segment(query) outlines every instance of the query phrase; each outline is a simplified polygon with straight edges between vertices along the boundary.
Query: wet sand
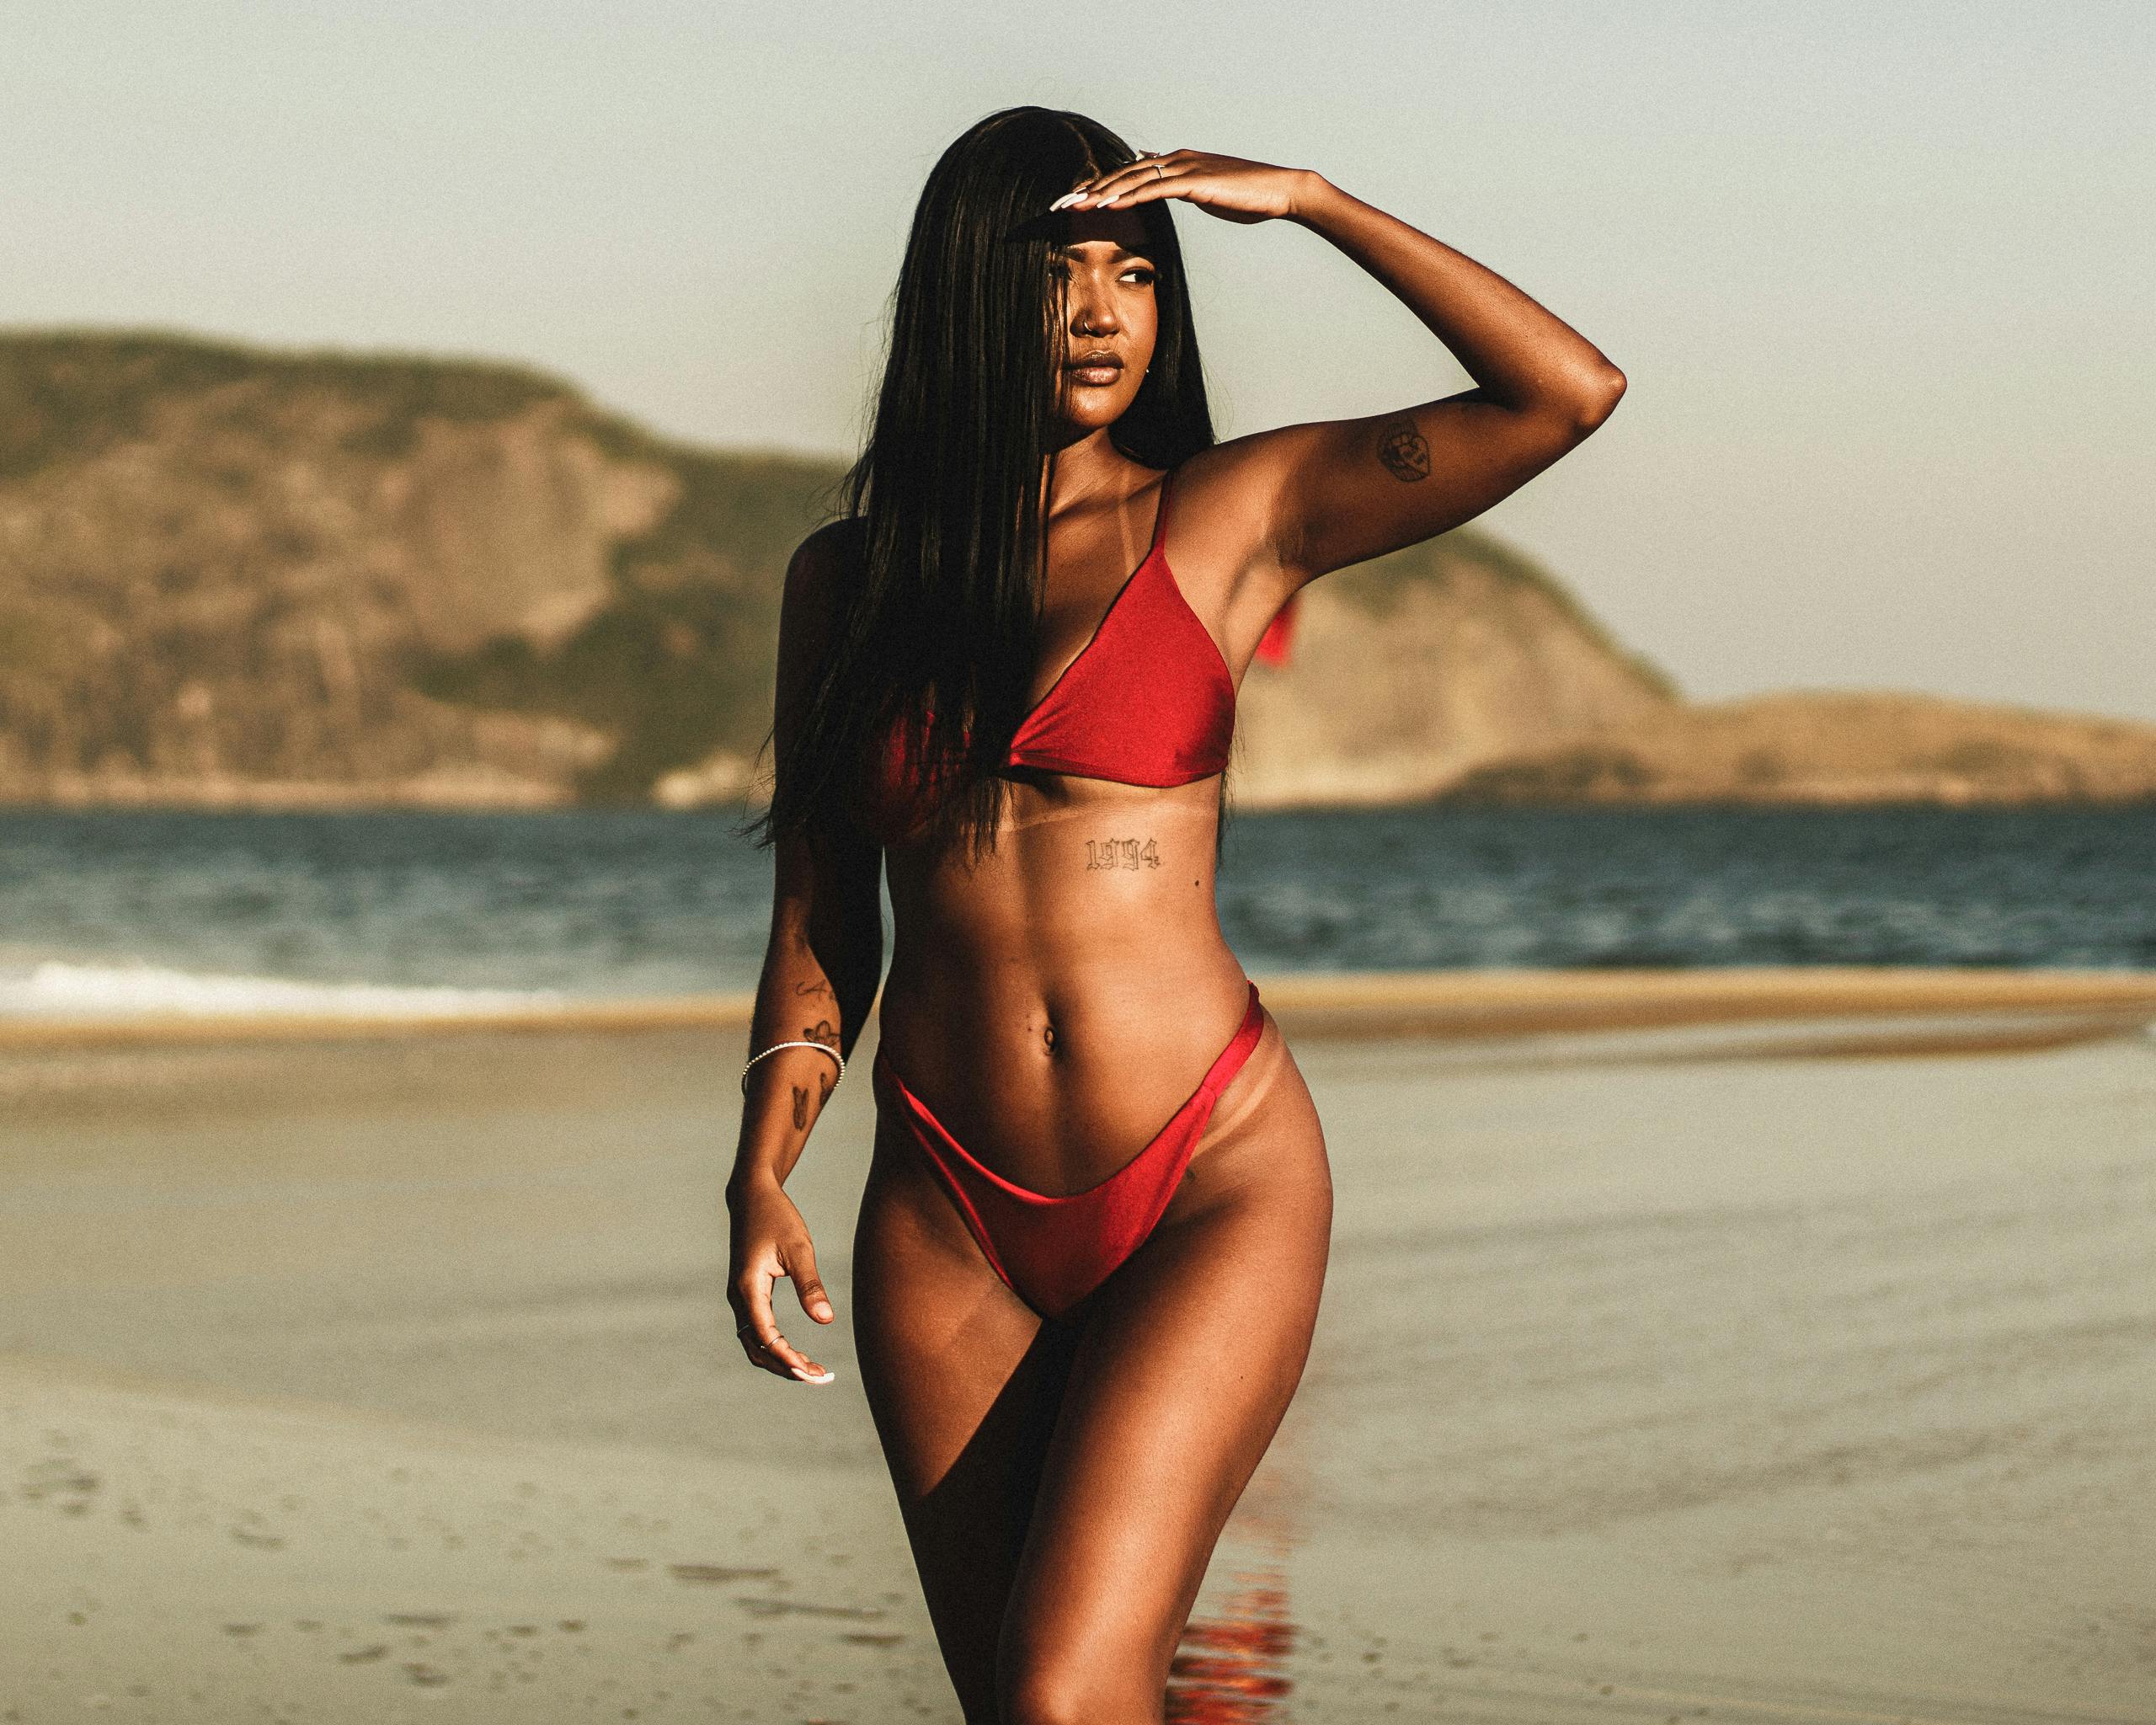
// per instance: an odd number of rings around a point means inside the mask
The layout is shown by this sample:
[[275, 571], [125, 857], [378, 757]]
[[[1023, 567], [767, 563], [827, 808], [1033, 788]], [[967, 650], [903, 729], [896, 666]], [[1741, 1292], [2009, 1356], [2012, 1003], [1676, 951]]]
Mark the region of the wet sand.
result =
[[[1339, 1187], [1335, 1258], [1310, 1377], [1219, 1557], [1177, 1670], [1184, 1720], [2156, 1721], [2156, 979], [1844, 979], [1517, 978], [1498, 984], [1265, 985], [1319, 1100]], [[736, 1364], [719, 1285], [739, 1022], [717, 1018], [609, 1028], [48, 1039], [0, 1050], [0, 1720], [953, 1720], [858, 1390], [844, 1325], [819, 1338], [837, 1384], [791, 1387]], [[845, 1242], [867, 1140], [868, 1087], [845, 1085], [793, 1183], [846, 1311]]]

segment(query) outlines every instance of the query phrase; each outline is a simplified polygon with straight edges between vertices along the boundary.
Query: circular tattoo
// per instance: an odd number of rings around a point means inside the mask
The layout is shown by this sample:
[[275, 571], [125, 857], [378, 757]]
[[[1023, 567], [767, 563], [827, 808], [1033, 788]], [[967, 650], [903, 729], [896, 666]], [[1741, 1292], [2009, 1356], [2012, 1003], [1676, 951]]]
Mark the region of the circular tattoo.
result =
[[1429, 446], [1410, 421], [1391, 429], [1382, 440], [1378, 452], [1380, 461], [1394, 476], [1404, 483], [1414, 483], [1428, 476], [1430, 471]]

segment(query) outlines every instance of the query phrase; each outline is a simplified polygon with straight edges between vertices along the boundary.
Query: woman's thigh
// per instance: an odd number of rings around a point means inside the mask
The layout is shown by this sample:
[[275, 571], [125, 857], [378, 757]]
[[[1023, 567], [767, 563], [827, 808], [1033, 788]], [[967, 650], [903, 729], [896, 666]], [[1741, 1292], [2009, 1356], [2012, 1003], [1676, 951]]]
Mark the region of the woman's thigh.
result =
[[863, 1381], [895, 1488], [941, 1652], [970, 1725], [995, 1722], [996, 1643], [1070, 1355], [1070, 1338], [1034, 1315], [996, 1276], [897, 1122], [881, 1121], [856, 1232], [852, 1274], [853, 1322]]
[[1275, 1432], [1303, 1370], [1321, 1296], [1329, 1241], [1332, 1194], [1322, 1131], [1307, 1090], [1273, 1023], [1222, 1105], [1159, 1228], [1091, 1301], [1070, 1368], [1005, 1622], [999, 1670], [1007, 1721], [1159, 1719], [1168, 1668], [1222, 1527]]

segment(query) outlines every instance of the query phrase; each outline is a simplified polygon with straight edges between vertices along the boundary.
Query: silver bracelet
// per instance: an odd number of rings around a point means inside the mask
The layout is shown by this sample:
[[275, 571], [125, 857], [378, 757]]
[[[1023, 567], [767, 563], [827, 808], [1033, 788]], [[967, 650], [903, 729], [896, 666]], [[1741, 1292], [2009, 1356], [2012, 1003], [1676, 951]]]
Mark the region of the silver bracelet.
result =
[[834, 1060], [838, 1065], [838, 1076], [834, 1083], [843, 1078], [846, 1064], [845, 1058], [837, 1049], [820, 1042], [808, 1040], [789, 1040], [776, 1043], [751, 1057], [743, 1068], [741, 1077], [741, 1087], [745, 1097], [750, 1070], [756, 1062], [781, 1049], [797, 1046], [817, 1049]]

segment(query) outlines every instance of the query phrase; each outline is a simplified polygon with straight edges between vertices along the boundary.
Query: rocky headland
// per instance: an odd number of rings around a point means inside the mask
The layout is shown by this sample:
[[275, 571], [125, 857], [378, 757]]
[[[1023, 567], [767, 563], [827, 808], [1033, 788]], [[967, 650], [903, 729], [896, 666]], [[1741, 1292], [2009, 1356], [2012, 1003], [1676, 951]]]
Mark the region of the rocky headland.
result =
[[[836, 506], [841, 464], [794, 456], [702, 450], [655, 436], [536, 371], [478, 361], [262, 350], [162, 334], [26, 333], [0, 336], [0, 801], [67, 804], [530, 806], [733, 801], [756, 794], [779, 589], [791, 547]], [[1610, 637], [1555, 579], [1489, 534], [1469, 528], [1325, 579], [1307, 590], [1244, 686], [1232, 792], [1239, 808], [1458, 798], [1478, 801], [2015, 802], [2130, 799], [2156, 795], [2156, 727], [1886, 695], [1785, 695], [1701, 708]]]

